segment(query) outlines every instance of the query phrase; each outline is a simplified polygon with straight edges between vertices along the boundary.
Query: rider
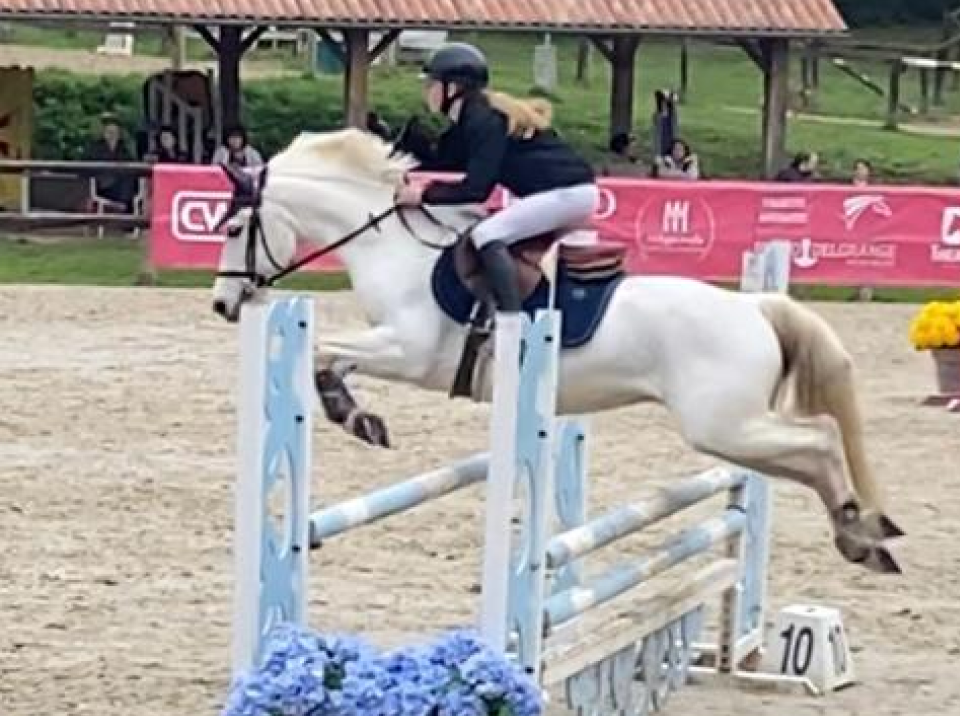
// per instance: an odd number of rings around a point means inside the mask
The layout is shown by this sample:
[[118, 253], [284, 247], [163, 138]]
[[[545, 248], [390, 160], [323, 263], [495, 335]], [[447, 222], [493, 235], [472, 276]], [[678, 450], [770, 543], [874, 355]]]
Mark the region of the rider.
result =
[[551, 109], [547, 101], [536, 99], [524, 100], [487, 89], [490, 75], [486, 59], [479, 49], [466, 43], [452, 43], [435, 52], [424, 68], [424, 97], [430, 110], [444, 114], [453, 124], [442, 136], [433, 157], [422, 156], [429, 152], [413, 150], [426, 166], [464, 172], [464, 177], [458, 182], [432, 182], [421, 189], [407, 183], [398, 191], [397, 202], [404, 205], [434, 204], [439, 205], [485, 203], [498, 183], [517, 197], [512, 203], [473, 227], [471, 235], [499, 311], [518, 312], [521, 306], [517, 267], [507, 248], [512, 244], [550, 231], [576, 228], [589, 222], [599, 197], [593, 169], [550, 129]]

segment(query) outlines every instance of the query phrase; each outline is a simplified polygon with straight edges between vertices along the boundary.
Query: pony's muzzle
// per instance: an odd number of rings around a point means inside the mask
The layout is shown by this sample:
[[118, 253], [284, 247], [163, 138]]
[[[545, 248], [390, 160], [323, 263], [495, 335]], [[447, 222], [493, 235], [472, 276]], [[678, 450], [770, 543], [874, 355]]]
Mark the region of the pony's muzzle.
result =
[[231, 323], [236, 323], [239, 319], [242, 306], [257, 296], [258, 291], [250, 285], [245, 284], [239, 288], [239, 294], [234, 301], [231, 296], [223, 296], [215, 298], [212, 303], [212, 309], [214, 313]]
[[239, 316], [239, 303], [236, 304], [232, 311], [227, 301], [223, 299], [218, 299], [213, 301], [212, 307], [213, 312], [227, 321], [232, 323], [237, 321]]

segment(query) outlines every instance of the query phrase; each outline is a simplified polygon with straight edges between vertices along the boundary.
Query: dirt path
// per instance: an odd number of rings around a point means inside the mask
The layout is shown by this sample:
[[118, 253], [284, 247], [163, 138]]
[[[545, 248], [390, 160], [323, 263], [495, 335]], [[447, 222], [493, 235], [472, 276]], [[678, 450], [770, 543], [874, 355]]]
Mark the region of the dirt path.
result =
[[[3, 715], [180, 716], [218, 713], [228, 683], [232, 588], [231, 533], [235, 460], [236, 331], [213, 320], [206, 291], [1, 287], [0, 294], [0, 588], [0, 702]], [[711, 716], [907, 715], [960, 713], [960, 556], [956, 515], [960, 513], [960, 418], [915, 405], [933, 383], [927, 356], [910, 351], [905, 334], [913, 308], [883, 305], [826, 305], [820, 307], [854, 351], [862, 372], [870, 453], [890, 496], [893, 515], [910, 535], [896, 550], [907, 574], [899, 579], [879, 579], [843, 563], [832, 547], [824, 515], [812, 496], [798, 488], [777, 484], [770, 592], [775, 609], [794, 601], [837, 605], [843, 609], [861, 685], [825, 699], [748, 694], [705, 687], [689, 688], [666, 713]], [[482, 525], [482, 490], [476, 487], [332, 543], [311, 560], [311, 621], [317, 628], [361, 630], [387, 645], [474, 620]], [[387, 415], [398, 447], [390, 452], [363, 448], [321, 421], [315, 429], [315, 503], [342, 498], [485, 448], [486, 409], [396, 386], [361, 380], [357, 397]], [[651, 484], [713, 464], [681, 447], [669, 420], [656, 407], [617, 412], [592, 421], [590, 512], [626, 501]], [[348, 295], [324, 295], [316, 299], [321, 330], [358, 324], [361, 315]], [[636, 541], [621, 547], [619, 557], [636, 552]]]
[[[842, 126], [849, 126], [879, 129], [883, 128], [885, 122], [859, 117], [844, 117], [818, 114], [800, 113], [790, 109], [787, 116], [791, 121], [795, 121]], [[901, 121], [897, 125], [897, 131], [909, 134], [939, 138], [960, 138], [960, 127], [955, 124], [945, 123], [934, 124], [928, 123], [905, 122]], [[761, 110], [755, 108], [724, 106], [723, 110], [732, 113], [740, 114], [759, 115]]]
[[[89, 74], [151, 74], [170, 68], [170, 61], [167, 57], [138, 55], [124, 57], [101, 55], [91, 51], [47, 48], [31, 46], [0, 44], [0, 66], [23, 66], [38, 69], [62, 69]], [[286, 68], [278, 62], [245, 60], [241, 67], [242, 76], [246, 78], [281, 76], [287, 75], [296, 76], [299, 71]], [[186, 63], [186, 69], [214, 70], [217, 64], [212, 61]]]

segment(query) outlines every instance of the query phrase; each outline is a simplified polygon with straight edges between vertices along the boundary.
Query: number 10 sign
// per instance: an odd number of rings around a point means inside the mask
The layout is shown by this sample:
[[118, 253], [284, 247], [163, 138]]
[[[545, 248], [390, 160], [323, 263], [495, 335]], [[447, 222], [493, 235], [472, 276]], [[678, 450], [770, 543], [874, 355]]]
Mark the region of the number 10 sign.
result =
[[773, 628], [768, 634], [766, 651], [764, 657], [764, 671], [808, 679], [822, 695], [856, 682], [850, 648], [838, 609], [818, 606], [793, 605], [785, 608], [779, 613]]

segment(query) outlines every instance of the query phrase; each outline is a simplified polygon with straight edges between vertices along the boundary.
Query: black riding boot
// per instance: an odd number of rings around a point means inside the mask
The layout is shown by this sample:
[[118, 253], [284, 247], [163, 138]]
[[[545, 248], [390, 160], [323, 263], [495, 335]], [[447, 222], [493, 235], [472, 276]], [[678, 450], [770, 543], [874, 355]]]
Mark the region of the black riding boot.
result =
[[[502, 242], [493, 242], [479, 249], [479, 259], [497, 310], [504, 312], [519, 313], [522, 309], [519, 282], [519, 272], [507, 246]], [[493, 317], [486, 301], [481, 301], [477, 306], [464, 347], [463, 354], [450, 392], [451, 397], [467, 397], [471, 395], [479, 348], [489, 340]]]
[[521, 301], [518, 270], [506, 244], [497, 240], [481, 248], [479, 252], [485, 275], [499, 311], [514, 313], [518, 312], [522, 309]]

